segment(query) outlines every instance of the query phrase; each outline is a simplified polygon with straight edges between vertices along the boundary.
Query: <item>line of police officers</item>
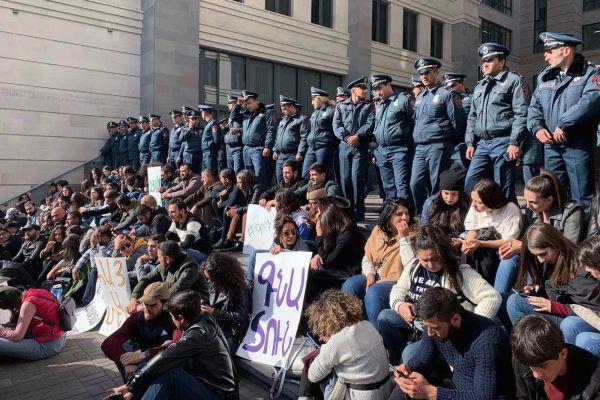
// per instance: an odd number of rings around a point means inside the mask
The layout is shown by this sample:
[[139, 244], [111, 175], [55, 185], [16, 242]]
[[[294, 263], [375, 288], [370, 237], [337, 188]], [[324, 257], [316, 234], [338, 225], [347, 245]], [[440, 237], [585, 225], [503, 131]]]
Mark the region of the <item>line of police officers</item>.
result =
[[[200, 105], [198, 111], [186, 106], [170, 112], [174, 125], [170, 133], [155, 114], [107, 124], [111, 136], [101, 151], [106, 163], [113, 167], [128, 164], [138, 167], [149, 162], [169, 163], [175, 168], [182, 162], [191, 164], [195, 172], [207, 168], [217, 172], [226, 166], [238, 171], [244, 168], [252, 169], [260, 182], [266, 184], [271, 182], [274, 170], [279, 183], [283, 162], [294, 159], [302, 168], [302, 175], [307, 177], [309, 166], [315, 162], [324, 163], [341, 186], [345, 197], [353, 204], [356, 220], [364, 219], [368, 170], [372, 158], [376, 160], [386, 197], [402, 197], [410, 200], [415, 211], [419, 212], [428, 196], [438, 191], [439, 175], [455, 161], [466, 170], [466, 192], [482, 177], [490, 177], [501, 185], [506, 196], [515, 199], [515, 168], [520, 163], [525, 163], [524, 174], [527, 179], [536, 174], [540, 165], [556, 173], [571, 195], [587, 212], [595, 192], [593, 173], [593, 154], [600, 113], [600, 73], [575, 50], [582, 41], [569, 35], [545, 32], [539, 35], [545, 46], [544, 58], [549, 65], [538, 74], [536, 89], [532, 96], [529, 87], [520, 75], [510, 71], [507, 65], [508, 48], [496, 43], [485, 43], [478, 48], [483, 76], [471, 94], [464, 86], [465, 74], [445, 73], [443, 86], [440, 77], [441, 62], [433, 58], [423, 56], [415, 61], [416, 74], [412, 80], [414, 97], [393, 91], [391, 77], [379, 74], [360, 78], [337, 90], [335, 103], [325, 90], [311, 87], [313, 113], [309, 119], [301, 113], [301, 105], [294, 98], [279, 96], [283, 119], [279, 121], [272, 105], [266, 106], [259, 101], [257, 93], [243, 89], [241, 96], [228, 95], [229, 116], [216, 122], [212, 106]], [[531, 151], [538, 154], [538, 161], [528, 161]], [[374, 152], [369, 151], [372, 140], [377, 144]], [[374, 101], [368, 100], [372, 89]]]

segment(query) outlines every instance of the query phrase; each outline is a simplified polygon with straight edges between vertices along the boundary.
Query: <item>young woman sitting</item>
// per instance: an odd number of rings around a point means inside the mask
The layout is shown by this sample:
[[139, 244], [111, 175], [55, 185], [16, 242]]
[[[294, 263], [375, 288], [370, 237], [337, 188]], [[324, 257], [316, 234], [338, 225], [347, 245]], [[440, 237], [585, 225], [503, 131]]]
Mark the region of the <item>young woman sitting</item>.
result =
[[277, 216], [289, 215], [293, 218], [298, 228], [298, 233], [301, 238], [305, 240], [312, 240], [313, 238], [308, 226], [307, 220], [308, 218], [308, 212], [300, 208], [300, 203], [297, 197], [292, 190], [288, 188], [277, 190], [275, 197]]

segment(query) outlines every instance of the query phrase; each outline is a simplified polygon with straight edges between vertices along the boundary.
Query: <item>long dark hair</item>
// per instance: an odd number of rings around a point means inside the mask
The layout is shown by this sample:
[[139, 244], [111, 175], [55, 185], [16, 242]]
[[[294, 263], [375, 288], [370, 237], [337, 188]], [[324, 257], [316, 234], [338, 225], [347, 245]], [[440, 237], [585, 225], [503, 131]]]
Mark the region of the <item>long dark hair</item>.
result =
[[300, 204], [298, 198], [292, 190], [288, 188], [284, 188], [277, 191], [275, 195], [275, 199], [277, 204], [277, 216], [286, 215], [290, 215], [294, 212], [300, 209]]
[[210, 281], [219, 286], [219, 289], [228, 293], [241, 291], [245, 284], [244, 272], [241, 263], [234, 257], [225, 253], [211, 253], [201, 265], [202, 269], [210, 275]]
[[566, 192], [560, 182], [557, 176], [551, 172], [544, 170], [539, 175], [534, 177], [527, 182], [525, 189], [538, 195], [546, 199], [550, 197], [553, 199], [551, 208], [563, 206], [567, 200]]
[[439, 228], [447, 234], [450, 234], [464, 231], [464, 221], [468, 211], [470, 202], [468, 197], [465, 193], [460, 192], [458, 201], [454, 205], [449, 205], [443, 200], [441, 190], [431, 202], [428, 211], [428, 223]]
[[503, 207], [510, 201], [505, 197], [499, 184], [492, 180], [487, 178], [481, 180], [474, 185], [472, 191], [476, 191], [481, 199], [481, 202], [487, 207], [493, 210], [499, 209]]
[[405, 207], [409, 212], [409, 220], [408, 225], [411, 226], [414, 224], [414, 214], [409, 205], [409, 203], [406, 199], [394, 197], [386, 199], [382, 207], [377, 224], [380, 230], [390, 239], [393, 235], [392, 231], [389, 225], [389, 222], [391, 218], [395, 213], [398, 207], [401, 206]]
[[323, 245], [326, 252], [329, 252], [334, 246], [337, 237], [343, 232], [352, 227], [356, 226], [354, 222], [347, 213], [341, 211], [335, 206], [329, 205], [320, 213], [320, 221], [322, 232]]
[[79, 259], [81, 255], [79, 251], [80, 237], [79, 235], [71, 234], [64, 239], [61, 248], [63, 258], [66, 264], [73, 264]]
[[413, 241], [413, 247], [415, 251], [420, 250], [433, 250], [439, 258], [442, 265], [444, 274], [446, 274], [452, 286], [457, 292], [461, 293], [462, 281], [462, 277], [459, 268], [460, 264], [456, 253], [452, 245], [450, 238], [439, 228], [430, 225], [426, 225], [421, 228], [419, 233]]
[[[250, 170], [241, 170], [241, 171], [237, 173], [236, 177], [241, 181], [241, 186], [240, 190], [247, 196], [252, 190], [254, 185], [254, 177], [255, 179], [253, 172]], [[247, 200], [250, 201], [250, 199]]]

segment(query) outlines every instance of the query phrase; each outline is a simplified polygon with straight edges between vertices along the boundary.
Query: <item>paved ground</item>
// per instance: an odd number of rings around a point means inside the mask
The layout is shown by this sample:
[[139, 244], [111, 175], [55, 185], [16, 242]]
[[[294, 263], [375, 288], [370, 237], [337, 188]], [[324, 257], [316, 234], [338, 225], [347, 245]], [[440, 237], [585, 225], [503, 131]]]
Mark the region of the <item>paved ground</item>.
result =
[[[45, 360], [33, 362], [24, 362], [0, 358], [0, 400], [80, 400], [100, 399], [107, 395], [107, 390], [122, 384], [121, 378], [113, 362], [105, 358], [99, 348], [104, 337], [96, 332], [89, 332], [69, 337], [66, 347], [58, 356]], [[268, 388], [260, 383], [254, 377], [242, 374], [240, 380], [241, 400], [269, 399]], [[371, 228], [378, 218], [378, 208], [382, 201], [372, 194], [367, 200], [368, 209], [365, 225]], [[240, 254], [239, 258], [244, 263], [245, 257]]]

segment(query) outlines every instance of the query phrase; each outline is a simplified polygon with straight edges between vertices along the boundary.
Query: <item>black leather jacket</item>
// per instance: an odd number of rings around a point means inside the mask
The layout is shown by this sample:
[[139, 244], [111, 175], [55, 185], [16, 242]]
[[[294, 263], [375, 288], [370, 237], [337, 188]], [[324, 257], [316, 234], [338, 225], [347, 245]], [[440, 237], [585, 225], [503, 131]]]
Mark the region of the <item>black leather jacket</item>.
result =
[[149, 385], [162, 374], [171, 369], [180, 366], [213, 392], [219, 399], [230, 400], [239, 400], [238, 380], [234, 365], [225, 339], [214, 318], [207, 314], [199, 314], [183, 332], [181, 339], [170, 346], [150, 360], [142, 370], [135, 374], [128, 384], [128, 390], [135, 394], [143, 394]]

